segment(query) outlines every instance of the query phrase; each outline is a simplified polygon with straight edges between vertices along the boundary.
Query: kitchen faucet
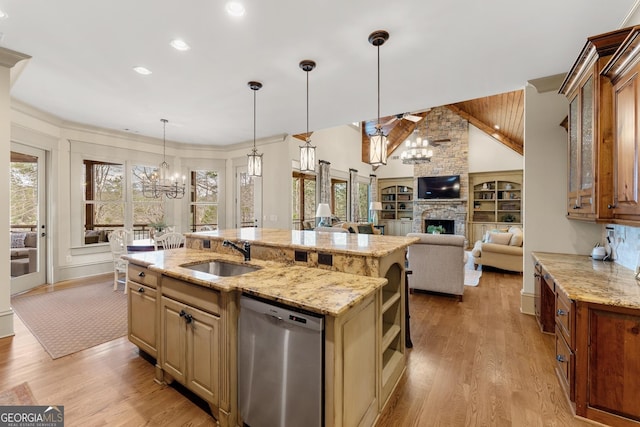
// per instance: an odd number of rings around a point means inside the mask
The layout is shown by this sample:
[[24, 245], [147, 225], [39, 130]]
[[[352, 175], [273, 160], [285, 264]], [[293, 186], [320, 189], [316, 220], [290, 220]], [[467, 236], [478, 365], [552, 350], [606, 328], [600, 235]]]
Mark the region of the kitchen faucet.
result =
[[247, 241], [243, 242], [243, 246], [242, 248], [237, 245], [234, 243], [228, 240], [223, 240], [223, 246], [227, 247], [230, 246], [244, 255], [244, 261], [250, 261], [250, 243]]

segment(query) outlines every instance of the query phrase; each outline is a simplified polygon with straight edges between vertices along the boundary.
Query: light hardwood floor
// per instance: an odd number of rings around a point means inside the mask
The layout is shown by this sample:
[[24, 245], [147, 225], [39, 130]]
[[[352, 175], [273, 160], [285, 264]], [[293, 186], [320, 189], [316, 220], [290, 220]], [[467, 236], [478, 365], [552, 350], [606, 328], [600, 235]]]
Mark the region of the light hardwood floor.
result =
[[[584, 426], [592, 425], [573, 418], [553, 371], [554, 345], [552, 336], [540, 333], [534, 318], [519, 312], [521, 276], [485, 270], [478, 287], [465, 287], [464, 301], [422, 293], [410, 295], [413, 349], [408, 350], [408, 367], [377, 425], [381, 427], [418, 426]], [[175, 388], [154, 383], [154, 367], [139, 356], [136, 348], [124, 337], [60, 359], [52, 360], [16, 315], [14, 337], [0, 339], [0, 390], [27, 381], [38, 403], [64, 405], [66, 426], [212, 426], [216, 423], [205, 410]]]

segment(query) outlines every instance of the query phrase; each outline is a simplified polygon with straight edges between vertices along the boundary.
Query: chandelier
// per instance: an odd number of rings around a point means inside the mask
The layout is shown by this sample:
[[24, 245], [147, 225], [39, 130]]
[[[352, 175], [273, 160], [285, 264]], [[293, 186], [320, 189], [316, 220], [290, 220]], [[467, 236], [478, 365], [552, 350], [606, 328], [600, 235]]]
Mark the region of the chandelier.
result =
[[163, 161], [160, 165], [157, 172], [152, 173], [150, 177], [146, 177], [142, 179], [142, 192], [144, 197], [151, 198], [161, 198], [164, 196], [170, 199], [180, 199], [184, 197], [185, 193], [185, 177], [182, 175], [182, 182], [179, 181], [180, 177], [177, 173], [172, 176], [169, 169], [169, 165], [166, 161], [166, 127], [167, 119], [161, 119], [163, 126]]
[[299, 146], [300, 150], [300, 172], [315, 172], [315, 153], [316, 147], [312, 145], [309, 130], [309, 73], [315, 68], [316, 64], [313, 60], [302, 60], [299, 65], [302, 70], [306, 72], [306, 124], [305, 145]]
[[383, 30], [379, 30], [370, 34], [368, 40], [371, 44], [377, 48], [377, 91], [378, 97], [377, 99], [378, 115], [375, 133], [370, 135], [369, 158], [369, 164], [375, 166], [386, 165], [387, 161], [387, 135], [383, 134], [382, 126], [380, 122], [380, 58], [379, 47], [385, 43], [389, 37], [389, 33]]
[[433, 152], [433, 151], [430, 147], [429, 142], [426, 138], [422, 139], [418, 134], [417, 130], [414, 130], [415, 138], [412, 142], [409, 138], [405, 142], [406, 149], [402, 152], [400, 157], [404, 165], [405, 164], [416, 164], [430, 162]]

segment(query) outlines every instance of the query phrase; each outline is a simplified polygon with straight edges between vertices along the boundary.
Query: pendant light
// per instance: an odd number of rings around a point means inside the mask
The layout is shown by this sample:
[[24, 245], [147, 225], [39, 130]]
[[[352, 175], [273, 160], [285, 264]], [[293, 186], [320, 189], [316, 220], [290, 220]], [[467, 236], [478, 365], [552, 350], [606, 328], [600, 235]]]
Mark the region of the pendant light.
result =
[[315, 151], [316, 147], [311, 145], [311, 140], [309, 132], [309, 72], [315, 68], [316, 64], [313, 60], [302, 60], [299, 65], [301, 69], [307, 73], [306, 94], [306, 109], [307, 113], [306, 118], [306, 125], [305, 144], [299, 147], [300, 149], [300, 168], [301, 172], [315, 172]]
[[369, 155], [369, 163], [374, 166], [386, 165], [387, 157], [387, 135], [384, 135], [380, 121], [380, 60], [379, 47], [385, 43], [389, 37], [389, 33], [383, 30], [379, 30], [370, 34], [368, 40], [371, 44], [377, 48], [378, 57], [377, 60], [377, 71], [378, 79], [377, 86], [378, 100], [377, 105], [378, 111], [378, 115], [375, 134], [369, 135], [370, 138]]
[[161, 119], [163, 126], [163, 162], [159, 165], [158, 172], [152, 174], [150, 177], [142, 179], [142, 192], [144, 197], [151, 198], [161, 198], [164, 196], [170, 199], [181, 199], [185, 194], [185, 179], [184, 175], [181, 182], [178, 174], [171, 175], [169, 165], [166, 161], [166, 129], [167, 119]]
[[262, 177], [262, 154], [258, 154], [256, 147], [256, 92], [262, 87], [262, 83], [255, 81], [251, 81], [247, 84], [253, 92], [254, 96], [254, 101], [253, 128], [254, 132], [253, 137], [253, 148], [250, 154], [247, 155], [248, 159], [248, 175], [252, 177]]

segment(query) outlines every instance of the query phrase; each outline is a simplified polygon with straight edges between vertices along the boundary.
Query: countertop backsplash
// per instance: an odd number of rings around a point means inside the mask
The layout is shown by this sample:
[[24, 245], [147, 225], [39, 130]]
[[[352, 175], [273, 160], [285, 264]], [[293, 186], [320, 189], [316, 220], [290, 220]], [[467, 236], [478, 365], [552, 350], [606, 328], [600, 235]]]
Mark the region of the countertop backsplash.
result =
[[608, 224], [603, 230], [603, 236], [602, 241], [606, 243], [607, 228], [613, 228], [615, 235], [615, 241], [611, 246], [616, 250], [617, 256], [615, 262], [634, 271], [639, 261], [640, 247], [640, 228], [620, 225]]

